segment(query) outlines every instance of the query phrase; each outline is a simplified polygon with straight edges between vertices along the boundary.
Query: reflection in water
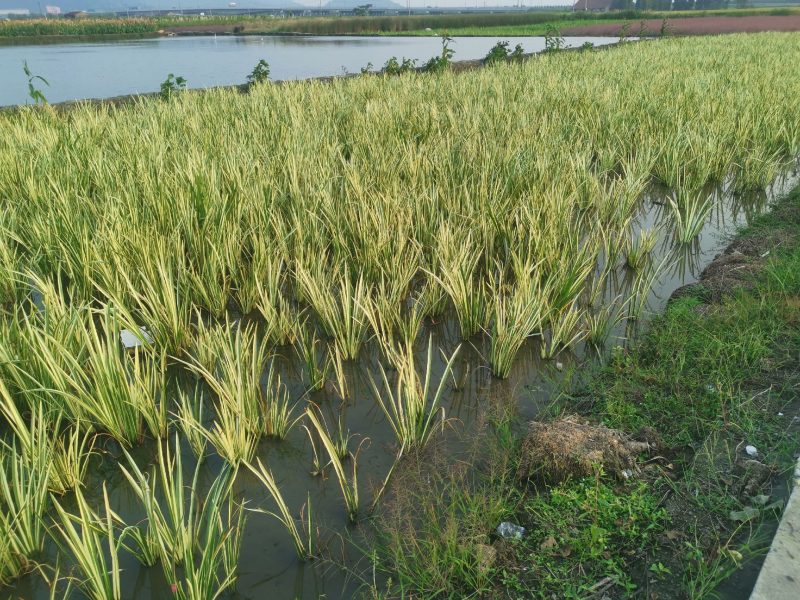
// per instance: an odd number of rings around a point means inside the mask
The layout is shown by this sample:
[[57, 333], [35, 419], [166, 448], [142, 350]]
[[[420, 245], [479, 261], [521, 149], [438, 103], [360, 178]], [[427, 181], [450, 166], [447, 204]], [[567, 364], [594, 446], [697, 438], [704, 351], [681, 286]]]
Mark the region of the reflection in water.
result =
[[702, 249], [698, 239], [694, 239], [688, 244], [683, 243], [674, 245], [669, 251], [669, 263], [671, 266], [669, 274], [673, 279], [684, 281], [690, 279], [698, 279], [705, 264], [702, 260]]

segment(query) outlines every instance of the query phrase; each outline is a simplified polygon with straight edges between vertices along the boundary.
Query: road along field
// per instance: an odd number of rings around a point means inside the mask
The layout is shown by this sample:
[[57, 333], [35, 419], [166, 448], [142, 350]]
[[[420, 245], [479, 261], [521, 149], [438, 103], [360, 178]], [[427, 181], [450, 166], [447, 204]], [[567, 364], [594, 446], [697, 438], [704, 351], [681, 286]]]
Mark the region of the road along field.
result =
[[[698, 254], [698, 237], [722, 205], [763, 193], [800, 153], [800, 35], [757, 34], [624, 44], [610, 51], [559, 52], [458, 74], [448, 71], [254, 86], [248, 94], [223, 89], [148, 98], [123, 106], [88, 104], [58, 112], [47, 106], [0, 112], [0, 432], [0, 582], [42, 590], [44, 576], [96, 598], [130, 598], [143, 580], [154, 586], [153, 597], [208, 598], [235, 587], [245, 597], [296, 597], [305, 562], [333, 548], [333, 536], [368, 528], [389, 476], [429, 443], [481, 420], [502, 391], [515, 402], [546, 366], [604, 351], [614, 332], [645, 317], [650, 290], [681, 258]], [[337, 573], [330, 562], [321, 562], [319, 578]]]

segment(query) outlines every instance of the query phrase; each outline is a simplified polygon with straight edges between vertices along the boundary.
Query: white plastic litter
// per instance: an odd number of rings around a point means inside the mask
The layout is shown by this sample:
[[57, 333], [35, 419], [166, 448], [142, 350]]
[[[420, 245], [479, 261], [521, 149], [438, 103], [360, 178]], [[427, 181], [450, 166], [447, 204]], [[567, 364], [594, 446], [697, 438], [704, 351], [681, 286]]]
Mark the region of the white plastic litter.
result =
[[505, 539], [522, 539], [526, 531], [524, 527], [508, 522], [501, 522], [496, 531], [499, 536]]
[[128, 329], [124, 329], [120, 331], [120, 340], [125, 349], [134, 349], [143, 346], [145, 343], [152, 344], [154, 340], [145, 327], [139, 327], [141, 334], [137, 335], [132, 331]]
[[745, 448], [746, 453], [750, 456], [754, 457], [758, 455], [758, 451], [756, 447], [751, 445], [747, 445]]

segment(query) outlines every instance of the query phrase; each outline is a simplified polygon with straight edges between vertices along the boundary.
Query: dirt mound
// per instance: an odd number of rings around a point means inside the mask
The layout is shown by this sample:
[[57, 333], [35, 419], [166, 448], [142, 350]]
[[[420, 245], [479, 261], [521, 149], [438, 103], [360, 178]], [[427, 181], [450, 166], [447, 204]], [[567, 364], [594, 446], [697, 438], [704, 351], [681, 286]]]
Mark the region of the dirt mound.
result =
[[[668, 19], [667, 24], [670, 35], [711, 35], [729, 33], [750, 33], [772, 31], [781, 32], [800, 31], [800, 15], [769, 16], [753, 16], [723, 17], [723, 16]], [[567, 28], [561, 31], [564, 36], [611, 36], [618, 37], [625, 25], [618, 23], [600, 23], [593, 25]], [[659, 36], [663, 21], [654, 19], [628, 22], [626, 34], [630, 36]]]
[[521, 479], [541, 477], [550, 481], [559, 481], [569, 476], [583, 476], [595, 474], [600, 468], [621, 478], [626, 478], [637, 469], [635, 458], [637, 454], [648, 451], [658, 443], [653, 431], [647, 431], [648, 441], [637, 441], [619, 431], [600, 425], [593, 425], [573, 415], [550, 422], [531, 422], [522, 446], [520, 462], [516, 475]]
[[763, 265], [759, 257], [747, 256], [739, 251], [718, 255], [703, 271], [699, 282], [688, 284], [675, 290], [671, 296], [670, 301], [685, 297], [693, 297], [706, 304], [717, 304], [726, 296], [734, 293], [739, 290], [752, 289], [755, 281], [754, 275]]

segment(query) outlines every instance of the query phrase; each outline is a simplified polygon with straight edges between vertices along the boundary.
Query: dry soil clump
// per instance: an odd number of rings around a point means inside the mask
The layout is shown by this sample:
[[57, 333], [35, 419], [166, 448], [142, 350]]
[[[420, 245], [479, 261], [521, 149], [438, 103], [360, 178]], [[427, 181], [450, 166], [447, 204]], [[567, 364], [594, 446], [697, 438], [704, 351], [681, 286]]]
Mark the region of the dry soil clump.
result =
[[635, 456], [648, 451], [656, 445], [654, 440], [638, 441], [617, 430], [600, 425], [591, 424], [573, 414], [550, 422], [531, 422], [526, 436], [523, 442], [517, 476], [521, 479], [539, 477], [552, 481], [559, 481], [569, 476], [583, 476], [595, 474], [599, 468], [620, 478], [628, 478], [637, 468]]

